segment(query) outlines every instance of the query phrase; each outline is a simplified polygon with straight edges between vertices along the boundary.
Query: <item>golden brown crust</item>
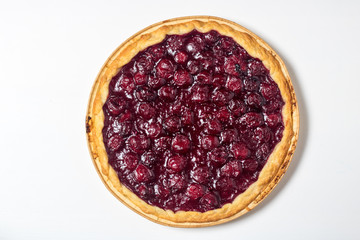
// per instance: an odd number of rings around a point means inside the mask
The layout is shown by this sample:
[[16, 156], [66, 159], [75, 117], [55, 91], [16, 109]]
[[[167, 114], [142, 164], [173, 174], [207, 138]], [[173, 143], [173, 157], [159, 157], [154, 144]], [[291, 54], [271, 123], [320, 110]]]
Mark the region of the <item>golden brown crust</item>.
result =
[[[295, 94], [290, 77], [282, 60], [264, 41], [250, 31], [235, 23], [221, 18], [206, 16], [193, 16], [173, 19], [154, 24], [132, 36], [116, 49], [114, 53], [110, 56], [101, 70], [94, 84], [89, 102], [86, 120], [87, 138], [90, 151], [95, 166], [101, 178], [107, 187], [120, 201], [139, 214], [155, 222], [169, 226], [184, 227], [198, 227], [215, 225], [229, 221], [238, 217], [251, 210], [265, 198], [277, 184], [287, 169], [293, 155], [298, 137], [299, 127], [299, 113]], [[102, 135], [104, 116], [102, 107], [108, 97], [108, 86], [111, 79], [123, 65], [127, 63], [140, 51], [163, 40], [166, 34], [182, 34], [190, 32], [193, 28], [203, 33], [214, 29], [223, 35], [230, 36], [254, 57], [259, 58], [270, 71], [271, 76], [278, 85], [285, 103], [282, 113], [285, 127], [282, 140], [275, 148], [259, 176], [258, 181], [251, 185], [245, 192], [241, 194], [231, 203], [225, 205], [221, 208], [202, 213], [180, 211], [175, 213], [170, 210], [165, 210], [149, 205], [121, 184], [114, 170], [109, 166]]]

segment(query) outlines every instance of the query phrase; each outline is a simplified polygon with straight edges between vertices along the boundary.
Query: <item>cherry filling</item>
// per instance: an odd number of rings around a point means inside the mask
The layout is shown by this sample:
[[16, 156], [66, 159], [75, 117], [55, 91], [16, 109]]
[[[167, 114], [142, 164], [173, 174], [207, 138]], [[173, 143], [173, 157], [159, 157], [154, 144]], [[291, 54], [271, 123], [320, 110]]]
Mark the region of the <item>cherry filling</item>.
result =
[[103, 107], [105, 118], [103, 132], [103, 137], [110, 164], [118, 174], [121, 183], [149, 204], [165, 209], [203, 212], [221, 207], [232, 201], [258, 179], [259, 174], [277, 143], [281, 140], [284, 127], [281, 111], [284, 103], [277, 85], [270, 76], [268, 71], [260, 60], [252, 57], [230, 37], [223, 36], [214, 30], [203, 34], [195, 30], [187, 34], [167, 36], [163, 41], [140, 52], [113, 77], [109, 86], [109, 96]]

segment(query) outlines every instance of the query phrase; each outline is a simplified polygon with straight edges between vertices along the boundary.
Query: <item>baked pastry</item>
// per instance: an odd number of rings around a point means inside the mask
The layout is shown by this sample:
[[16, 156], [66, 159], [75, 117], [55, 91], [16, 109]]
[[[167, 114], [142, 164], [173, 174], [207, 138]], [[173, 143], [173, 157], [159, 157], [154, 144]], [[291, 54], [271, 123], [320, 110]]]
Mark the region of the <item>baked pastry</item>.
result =
[[181, 227], [195, 227], [215, 225], [231, 220], [251, 210], [269, 194], [285, 172], [293, 155], [298, 136], [299, 122], [297, 102], [289, 75], [282, 60], [265, 42], [245, 28], [224, 19], [200, 16], [173, 19], [150, 26], [125, 41], [110, 57], [101, 70], [94, 85], [89, 102], [86, 124], [89, 147], [96, 169], [107, 187], [121, 202], [148, 219], [166, 225]]

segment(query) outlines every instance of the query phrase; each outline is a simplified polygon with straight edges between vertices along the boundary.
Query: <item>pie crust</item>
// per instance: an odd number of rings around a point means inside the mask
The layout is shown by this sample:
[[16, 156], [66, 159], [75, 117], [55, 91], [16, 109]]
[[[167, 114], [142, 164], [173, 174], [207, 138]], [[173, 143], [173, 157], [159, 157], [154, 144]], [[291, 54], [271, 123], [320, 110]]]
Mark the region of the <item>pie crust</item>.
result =
[[[131, 209], [152, 221], [165, 225], [177, 227], [199, 227], [217, 225], [234, 219], [250, 211], [264, 199], [278, 183], [288, 167], [294, 152], [298, 138], [299, 126], [299, 113], [295, 94], [290, 77], [282, 60], [264, 41], [253, 33], [241, 26], [228, 20], [209, 16], [192, 16], [172, 19], [157, 23], [146, 28], [137, 33], [120, 45], [108, 59], [100, 71], [93, 86], [88, 106], [86, 121], [86, 130], [89, 149], [96, 169], [102, 180], [111, 193]], [[282, 111], [284, 125], [283, 138], [276, 146], [264, 167], [261, 171], [258, 180], [254, 183], [244, 192], [237, 196], [233, 202], [225, 205], [221, 208], [205, 212], [183, 211], [174, 212], [170, 210], [165, 210], [148, 204], [120, 183], [117, 174], [109, 164], [102, 135], [102, 131], [104, 123], [104, 114], [102, 108], [108, 97], [109, 82], [122, 66], [129, 62], [136, 54], [150, 46], [160, 42], [165, 38], [166, 34], [185, 34], [195, 29], [202, 33], [214, 30], [225, 36], [230, 36], [248, 52], [253, 58], [259, 58], [270, 71], [271, 76], [278, 86], [285, 104]]]

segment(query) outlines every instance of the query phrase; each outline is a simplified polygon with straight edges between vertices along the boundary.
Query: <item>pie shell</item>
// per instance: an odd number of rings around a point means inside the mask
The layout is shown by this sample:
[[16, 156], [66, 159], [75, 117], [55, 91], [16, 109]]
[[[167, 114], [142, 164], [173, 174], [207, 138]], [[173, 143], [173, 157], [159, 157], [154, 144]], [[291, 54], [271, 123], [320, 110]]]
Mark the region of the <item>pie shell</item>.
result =
[[[260, 38], [245, 28], [235, 23], [225, 19], [209, 16], [193, 16], [172, 19], [151, 25], [132, 36], [119, 46], [108, 59], [100, 71], [93, 86], [88, 106], [86, 121], [86, 128], [89, 150], [97, 171], [102, 180], [111, 193], [131, 209], [150, 220], [160, 224], [177, 227], [200, 227], [216, 225], [230, 221], [250, 211], [262, 201], [273, 189], [287, 170], [295, 149], [298, 137], [299, 127], [299, 113], [295, 94], [290, 77], [283, 62], [273, 49]], [[278, 86], [285, 104], [282, 111], [284, 124], [283, 138], [276, 146], [261, 172], [257, 181], [250, 186], [247, 190], [236, 197], [232, 203], [226, 204], [221, 208], [202, 213], [193, 211], [177, 211], [165, 210], [148, 204], [120, 183], [117, 174], [109, 164], [103, 140], [102, 133], [104, 121], [104, 114], [102, 108], [107, 99], [109, 82], [122, 66], [126, 64], [140, 51], [163, 40], [167, 34], [186, 34], [194, 29], [204, 33], [214, 29], [223, 35], [231, 37], [239, 44], [252, 56], [260, 59], [269, 70], [271, 76]]]

